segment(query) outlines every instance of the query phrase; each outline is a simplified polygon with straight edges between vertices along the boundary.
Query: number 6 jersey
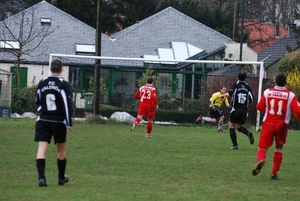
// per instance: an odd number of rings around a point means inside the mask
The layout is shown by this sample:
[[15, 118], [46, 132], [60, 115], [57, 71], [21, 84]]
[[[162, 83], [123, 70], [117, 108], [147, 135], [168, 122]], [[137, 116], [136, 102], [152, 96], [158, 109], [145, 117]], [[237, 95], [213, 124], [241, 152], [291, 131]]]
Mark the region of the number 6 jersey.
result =
[[275, 86], [274, 88], [270, 88], [265, 90], [262, 95], [261, 99], [259, 101], [256, 106], [256, 109], [262, 112], [265, 112], [263, 119], [263, 122], [273, 122], [284, 123], [288, 124], [290, 120], [291, 116], [291, 110], [295, 111], [295, 116], [298, 117], [298, 112], [300, 109], [299, 104], [297, 98], [294, 93], [288, 90], [284, 87]]
[[65, 123], [67, 127], [72, 127], [72, 98], [69, 85], [63, 78], [55, 76], [50, 76], [45, 78], [40, 81], [36, 91], [35, 97], [35, 101], [38, 106], [37, 110], [40, 114], [37, 120], [52, 122], [58, 122]]

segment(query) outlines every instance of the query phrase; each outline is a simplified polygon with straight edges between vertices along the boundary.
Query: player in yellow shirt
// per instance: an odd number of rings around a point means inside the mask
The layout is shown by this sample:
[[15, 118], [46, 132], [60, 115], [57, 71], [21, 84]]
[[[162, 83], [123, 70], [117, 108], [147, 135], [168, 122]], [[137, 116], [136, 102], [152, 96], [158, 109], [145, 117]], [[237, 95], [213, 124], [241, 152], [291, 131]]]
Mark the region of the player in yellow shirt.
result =
[[218, 124], [218, 132], [224, 132], [223, 129], [223, 124], [225, 117], [221, 108], [224, 103], [227, 107], [230, 107], [230, 105], [227, 97], [221, 97], [221, 95], [227, 92], [227, 88], [226, 87], [222, 87], [219, 92], [214, 93], [211, 97], [210, 100], [210, 106], [209, 104], [210, 110], [210, 117], [204, 117], [201, 115], [197, 118], [196, 123], [200, 123], [201, 121], [202, 120], [207, 122], [211, 122], [213, 123], [217, 122], [217, 119], [219, 119]]

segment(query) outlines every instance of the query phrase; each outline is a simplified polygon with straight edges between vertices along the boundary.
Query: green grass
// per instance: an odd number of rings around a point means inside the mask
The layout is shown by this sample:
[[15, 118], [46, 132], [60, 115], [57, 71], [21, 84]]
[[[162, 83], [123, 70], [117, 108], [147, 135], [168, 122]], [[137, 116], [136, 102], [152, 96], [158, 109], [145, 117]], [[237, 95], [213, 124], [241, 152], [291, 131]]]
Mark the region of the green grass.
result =
[[[230, 150], [230, 141], [228, 129], [225, 133], [217, 133], [215, 127], [177, 126], [170, 126], [154, 125], [151, 139], [145, 138], [146, 128], [140, 124], [134, 131], [130, 131], [130, 125], [113, 123], [99, 124], [75, 123], [73, 131], [68, 134], [67, 155], [67, 173], [70, 177], [70, 182], [63, 186], [57, 186], [56, 148], [52, 142], [49, 146], [46, 163], [46, 172], [48, 187], [38, 187], [35, 160], [37, 145], [33, 140], [35, 120], [26, 119], [0, 119], [1, 130], [0, 139], [0, 200], [25, 201], [71, 200], [76, 201], [108, 200], [115, 201], [175, 201], [226, 200], [230, 201], [277, 200], [299, 200], [300, 194], [299, 188], [300, 184], [299, 177], [300, 173], [299, 144], [300, 137], [298, 131], [290, 131], [287, 143], [284, 149], [284, 157], [281, 169], [279, 173], [281, 180], [275, 181], [270, 179], [273, 147], [269, 152], [266, 165], [258, 176], [253, 177], [251, 173], [256, 161], [256, 145], [250, 145], [248, 139], [243, 135], [238, 133], [239, 150]], [[257, 143], [258, 134], [256, 131], [254, 135]]]

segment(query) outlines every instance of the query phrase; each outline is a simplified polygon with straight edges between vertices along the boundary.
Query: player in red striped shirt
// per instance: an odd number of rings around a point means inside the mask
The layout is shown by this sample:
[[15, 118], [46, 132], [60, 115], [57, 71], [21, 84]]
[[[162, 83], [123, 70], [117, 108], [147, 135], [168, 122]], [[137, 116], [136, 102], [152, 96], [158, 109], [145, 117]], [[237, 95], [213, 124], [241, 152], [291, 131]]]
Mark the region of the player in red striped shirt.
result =
[[156, 92], [156, 88], [153, 85], [153, 81], [154, 81], [152, 77], [149, 77], [146, 84], [138, 89], [135, 94], [135, 98], [140, 100], [140, 103], [138, 109], [138, 115], [133, 122], [131, 130], [134, 130], [138, 124], [139, 124], [143, 117], [147, 117], [147, 130], [146, 137], [151, 137], [151, 133], [153, 125], [153, 120], [155, 117], [156, 109], [158, 108]]
[[266, 157], [268, 148], [272, 146], [274, 139], [275, 141], [275, 148], [273, 156], [273, 165], [271, 173], [271, 179], [279, 179], [277, 173], [280, 168], [283, 156], [282, 149], [286, 141], [287, 136], [288, 132], [288, 125], [290, 121], [292, 110], [296, 118], [300, 120], [300, 106], [297, 98], [294, 93], [290, 91], [285, 88], [286, 81], [286, 77], [283, 73], [279, 73], [275, 79], [275, 87], [273, 88], [266, 89], [263, 93], [261, 98], [255, 108], [260, 111], [265, 113], [263, 119], [263, 125], [260, 134], [260, 138], [258, 144], [257, 158], [258, 162], [253, 171], [253, 176], [257, 175], [265, 164]]

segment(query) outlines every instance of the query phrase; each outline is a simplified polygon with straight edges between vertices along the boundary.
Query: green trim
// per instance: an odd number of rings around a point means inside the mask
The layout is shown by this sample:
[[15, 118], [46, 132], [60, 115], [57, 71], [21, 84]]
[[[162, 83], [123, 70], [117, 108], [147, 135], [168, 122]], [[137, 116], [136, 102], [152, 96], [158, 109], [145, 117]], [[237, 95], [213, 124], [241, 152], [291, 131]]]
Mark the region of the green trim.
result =
[[176, 95], [177, 83], [177, 73], [172, 73], [172, 95], [175, 96]]
[[83, 87], [83, 81], [84, 67], [80, 67], [80, 68], [79, 72], [80, 70], [79, 74], [80, 74], [79, 80], [80, 86], [79, 84], [79, 89], [82, 93]]
[[109, 77], [108, 84], [108, 102], [111, 102], [111, 94], [113, 93], [114, 89], [114, 74], [115, 70], [113, 69], [109, 69], [109, 74], [108, 79]]

